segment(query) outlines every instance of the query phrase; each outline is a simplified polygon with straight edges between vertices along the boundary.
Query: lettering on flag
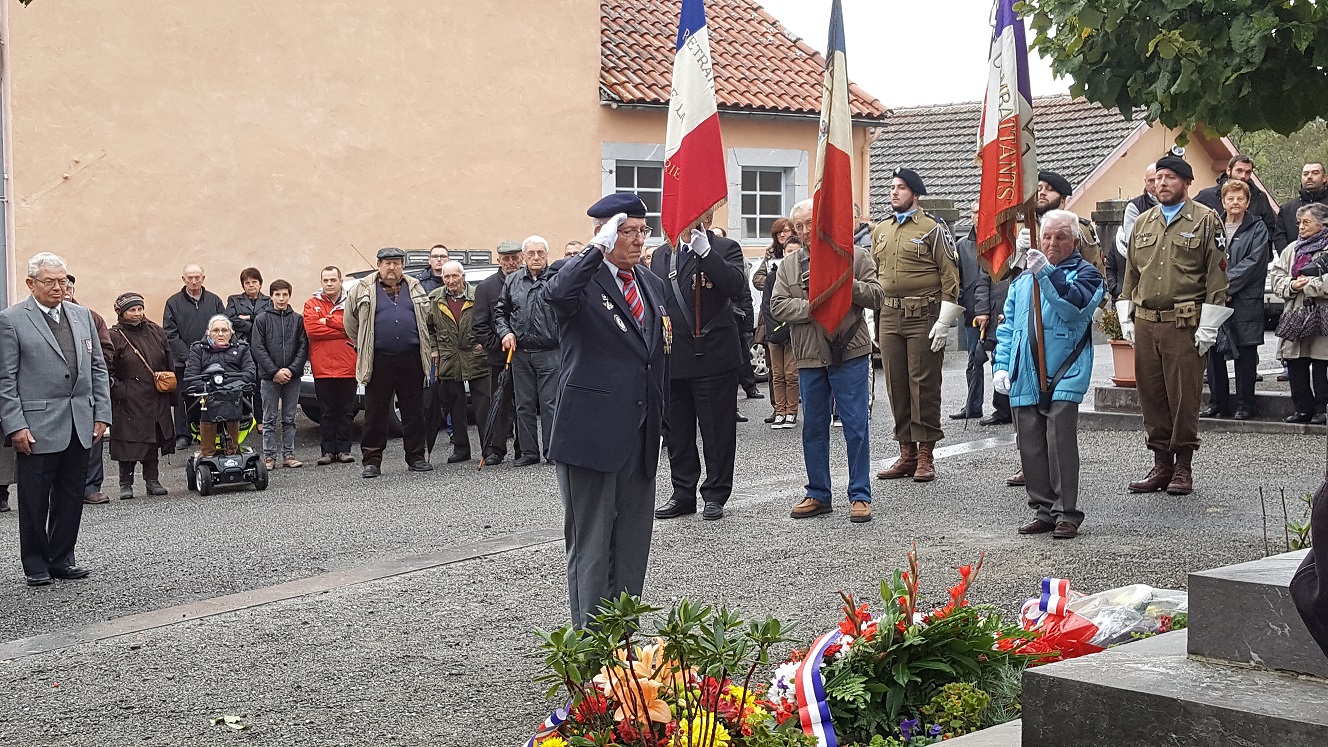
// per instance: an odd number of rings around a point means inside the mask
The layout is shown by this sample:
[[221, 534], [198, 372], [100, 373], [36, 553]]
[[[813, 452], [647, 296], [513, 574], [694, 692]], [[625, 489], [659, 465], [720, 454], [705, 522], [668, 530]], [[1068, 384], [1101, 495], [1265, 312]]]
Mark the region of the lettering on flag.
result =
[[715, 96], [714, 67], [703, 0], [683, 0], [682, 4], [671, 84], [669, 116], [667, 120], [661, 219], [666, 239], [674, 244], [708, 212], [724, 202], [727, 196], [726, 165]]

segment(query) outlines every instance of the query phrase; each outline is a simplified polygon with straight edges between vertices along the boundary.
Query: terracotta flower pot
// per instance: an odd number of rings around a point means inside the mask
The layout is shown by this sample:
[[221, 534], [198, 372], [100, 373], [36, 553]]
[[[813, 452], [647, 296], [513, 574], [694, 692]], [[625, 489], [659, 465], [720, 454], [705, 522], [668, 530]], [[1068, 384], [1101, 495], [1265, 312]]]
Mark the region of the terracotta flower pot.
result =
[[1118, 387], [1134, 388], [1136, 384], [1135, 373], [1135, 354], [1133, 346], [1124, 340], [1109, 340], [1113, 355], [1114, 374], [1111, 378], [1112, 383]]

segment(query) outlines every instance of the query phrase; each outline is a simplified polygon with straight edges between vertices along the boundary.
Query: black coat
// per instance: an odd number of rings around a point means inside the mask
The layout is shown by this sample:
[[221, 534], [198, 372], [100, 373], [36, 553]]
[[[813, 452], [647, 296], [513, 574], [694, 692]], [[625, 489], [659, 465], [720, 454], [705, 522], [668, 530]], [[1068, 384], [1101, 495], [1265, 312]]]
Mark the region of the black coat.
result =
[[1328, 656], [1328, 572], [1318, 568], [1317, 555], [1328, 552], [1328, 483], [1324, 483], [1315, 493], [1311, 525], [1312, 547], [1290, 582], [1290, 594], [1307, 628], [1326, 656]]
[[555, 349], [559, 346], [557, 322], [552, 311], [543, 299], [543, 290], [553, 274], [548, 267], [537, 277], [531, 274], [528, 268], [523, 268], [507, 277], [493, 313], [493, 325], [500, 342], [508, 333], [516, 336], [518, 351], [545, 351]]
[[[671, 378], [682, 379], [711, 376], [735, 369], [741, 365], [743, 351], [733, 307], [749, 292], [741, 246], [735, 241], [707, 231], [712, 250], [701, 260], [689, 251], [683, 264], [676, 268], [676, 282], [682, 296], [678, 298], [669, 275], [678, 254], [669, 246], [660, 246], [653, 256], [650, 269], [664, 285], [664, 303], [674, 331], [671, 366]], [[706, 285], [702, 287], [700, 322], [703, 334], [699, 339], [695, 337], [695, 295], [692, 283], [699, 270], [705, 277]]]
[[[1264, 223], [1270, 234], [1274, 230], [1277, 217], [1271, 201], [1265, 193], [1255, 185], [1247, 183], [1250, 193], [1250, 203], [1246, 214], [1252, 214]], [[1216, 211], [1220, 217], [1225, 217], [1225, 211], [1221, 203], [1221, 188], [1231, 178], [1227, 175], [1223, 174], [1218, 177], [1216, 186], [1203, 189], [1195, 196], [1194, 200]]]
[[[246, 294], [242, 293], [229, 296], [225, 308], [225, 314], [231, 321], [234, 332], [242, 341], [249, 342], [251, 338], [253, 324], [264, 309], [271, 308], [271, 301], [269, 297], [260, 293], [257, 298], [251, 299]], [[250, 317], [248, 319], [240, 319], [242, 315]]]
[[215, 363], [220, 365], [228, 375], [238, 374], [239, 380], [254, 385], [257, 380], [256, 368], [249, 346], [232, 338], [232, 342], [226, 349], [214, 350], [208, 341], [198, 342], [191, 346], [184, 372], [184, 381], [179, 382], [179, 386], [182, 391], [198, 388], [191, 380], [200, 375], [206, 368]]
[[166, 301], [162, 327], [167, 336], [175, 365], [180, 366], [189, 358], [190, 346], [206, 338], [209, 320], [215, 315], [225, 315], [225, 308], [220, 298], [204, 288], [200, 298], [197, 302], [182, 289]]
[[634, 273], [644, 307], [644, 330], [638, 328], [614, 277], [617, 268], [605, 261], [599, 246], [591, 245], [552, 276], [544, 290], [544, 298], [558, 319], [562, 355], [549, 458], [555, 462], [607, 473], [621, 472], [637, 448], [643, 449], [645, 475], [654, 478], [658, 463], [660, 439], [667, 435], [666, 406], [669, 357], [664, 355], [664, 324], [659, 311], [665, 293], [661, 281], [640, 265]]
[[163, 329], [149, 319], [137, 325], [118, 324], [110, 329], [112, 355], [107, 357], [107, 367], [113, 382], [110, 393], [114, 426], [109, 435], [111, 459], [118, 461], [128, 461], [140, 458], [142, 449], [122, 449], [124, 443], [149, 444], [162, 448], [164, 453], [172, 453], [175, 436], [171, 409], [175, 398], [174, 394], [157, 392], [152, 372], [173, 371], [173, 362]]
[[1280, 252], [1293, 241], [1299, 238], [1299, 228], [1296, 213], [1303, 206], [1310, 203], [1318, 203], [1328, 205], [1328, 188], [1314, 192], [1308, 192], [1302, 189], [1299, 198], [1291, 200], [1282, 205], [1273, 232], [1273, 241], [1274, 251]]
[[964, 319], [966, 326], [971, 326], [975, 316], [990, 316], [994, 313], [1000, 313], [1000, 308], [992, 306], [992, 281], [990, 275], [984, 271], [978, 261], [975, 229], [956, 244], [960, 279], [959, 305], [965, 308]]
[[501, 346], [501, 337], [497, 335], [493, 319], [493, 314], [498, 300], [502, 293], [506, 276], [500, 270], [479, 282], [475, 289], [475, 303], [473, 321], [475, 340], [485, 348], [488, 362], [492, 366], [504, 366], [507, 357]]
[[308, 338], [304, 327], [302, 314], [297, 313], [289, 306], [283, 310], [268, 307], [254, 321], [251, 349], [259, 380], [271, 380], [282, 367], [288, 369], [296, 379], [301, 377], [308, 358]]
[[1241, 224], [1227, 245], [1228, 303], [1235, 313], [1222, 325], [1235, 346], [1257, 346], [1264, 341], [1264, 288], [1271, 256], [1271, 241], [1269, 232], [1263, 221], [1247, 211]]

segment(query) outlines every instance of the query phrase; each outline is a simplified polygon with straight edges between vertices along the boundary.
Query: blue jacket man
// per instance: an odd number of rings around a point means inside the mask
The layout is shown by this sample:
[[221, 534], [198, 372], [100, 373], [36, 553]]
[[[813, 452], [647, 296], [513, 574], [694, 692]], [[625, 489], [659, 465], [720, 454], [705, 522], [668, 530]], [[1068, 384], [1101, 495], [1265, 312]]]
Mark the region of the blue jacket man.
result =
[[[1029, 249], [1027, 269], [1012, 284], [1004, 306], [1005, 322], [998, 327], [993, 380], [997, 392], [1009, 395], [1019, 440], [1019, 448], [1029, 504], [1037, 516], [1033, 522], [1018, 529], [1020, 534], [1053, 533], [1055, 539], [1075, 538], [1084, 515], [1077, 508], [1079, 461], [1077, 441], [1077, 414], [1091, 379], [1093, 363], [1091, 336], [1092, 317], [1106, 290], [1102, 274], [1078, 252], [1081, 239], [1078, 217], [1068, 211], [1053, 210], [1043, 216], [1040, 249]], [[1048, 392], [1043, 393], [1034, 351], [1037, 343], [1032, 312], [1035, 281], [1040, 297]]]
[[645, 204], [633, 193], [618, 193], [602, 199], [588, 210], [599, 232], [581, 253], [563, 264], [546, 284], [542, 295], [557, 319], [562, 357], [549, 456], [555, 463], [565, 514], [564, 524], [571, 614], [574, 625], [584, 628], [598, 611], [601, 599], [614, 599], [624, 591], [637, 596], [642, 593], [652, 531], [656, 475], [662, 438], [667, 434], [666, 408], [667, 353], [672, 343], [670, 320], [663, 312], [664, 290], [662, 282], [638, 262], [648, 233]]

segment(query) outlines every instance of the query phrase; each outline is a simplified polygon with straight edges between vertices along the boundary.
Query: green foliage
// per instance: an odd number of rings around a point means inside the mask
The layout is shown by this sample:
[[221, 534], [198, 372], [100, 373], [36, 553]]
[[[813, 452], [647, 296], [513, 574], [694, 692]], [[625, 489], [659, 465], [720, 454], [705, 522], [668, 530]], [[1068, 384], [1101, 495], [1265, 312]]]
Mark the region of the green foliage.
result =
[[1019, 666], [990, 667], [984, 670], [982, 678], [975, 682], [976, 686], [989, 695], [990, 701], [982, 715], [981, 728], [987, 728], [1020, 718], [1022, 714], [1020, 698], [1022, 687], [1021, 679], [1024, 667]]
[[1127, 119], [1137, 110], [1143, 110], [1145, 119], [1190, 132], [1200, 123], [1221, 135], [1239, 127], [1247, 131], [1270, 130], [1289, 135], [1328, 112], [1328, 3], [1303, 0], [1139, 0], [1127, 3], [1110, 0], [1025, 0], [1015, 7], [1031, 20], [1034, 47], [1051, 62], [1054, 73], [1071, 78], [1071, 93], [1120, 111]]
[[1301, 500], [1305, 505], [1302, 517], [1298, 519], [1290, 519], [1287, 523], [1287, 531], [1289, 538], [1288, 551], [1296, 551], [1309, 548], [1312, 544], [1311, 531], [1311, 517], [1314, 500], [1312, 494], [1306, 493], [1301, 496]]
[[1304, 163], [1328, 163], [1328, 123], [1323, 119], [1316, 119], [1294, 134], [1287, 136], [1268, 131], [1247, 132], [1243, 130], [1234, 131], [1231, 137], [1241, 151], [1254, 160], [1258, 176], [1275, 201], [1280, 204], [1297, 197], [1301, 186], [1301, 174]]
[[932, 698], [930, 702], [919, 710], [926, 723], [940, 725], [945, 733], [955, 736], [967, 734], [981, 728], [983, 715], [987, 708], [991, 699], [988, 694], [969, 683], [948, 683]]
[[1113, 309], [1109, 309], [1103, 312], [1099, 323], [1099, 327], [1109, 340], [1123, 340], [1124, 337], [1117, 312]]

